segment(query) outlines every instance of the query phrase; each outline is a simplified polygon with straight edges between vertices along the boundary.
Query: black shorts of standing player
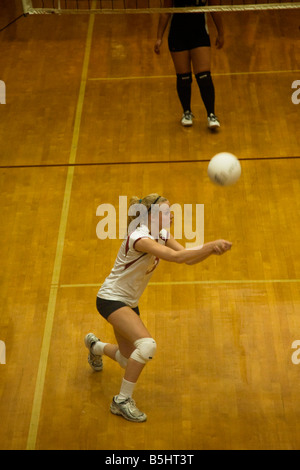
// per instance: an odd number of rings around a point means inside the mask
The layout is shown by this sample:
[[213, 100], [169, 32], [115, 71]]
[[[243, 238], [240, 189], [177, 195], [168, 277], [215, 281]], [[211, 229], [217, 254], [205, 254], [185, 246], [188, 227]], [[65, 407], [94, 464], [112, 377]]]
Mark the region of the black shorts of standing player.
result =
[[198, 47], [211, 47], [210, 39], [207, 28], [205, 14], [201, 13], [194, 14], [184, 13], [173, 14], [171, 22], [168, 39], [168, 43], [170, 52], [179, 52], [194, 49]]

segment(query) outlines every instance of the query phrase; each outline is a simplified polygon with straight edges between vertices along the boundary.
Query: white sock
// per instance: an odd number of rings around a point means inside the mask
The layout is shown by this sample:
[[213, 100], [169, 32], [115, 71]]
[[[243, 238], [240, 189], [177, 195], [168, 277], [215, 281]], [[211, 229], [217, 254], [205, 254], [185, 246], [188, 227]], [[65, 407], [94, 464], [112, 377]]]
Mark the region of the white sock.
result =
[[130, 397], [131, 399], [133, 392], [134, 388], [136, 384], [123, 379], [119, 395], [115, 398], [117, 402], [120, 402], [125, 400]]
[[96, 355], [103, 355], [104, 351], [104, 348], [106, 344], [108, 344], [109, 343], [104, 343], [100, 341], [98, 341], [93, 345], [92, 349], [92, 353]]

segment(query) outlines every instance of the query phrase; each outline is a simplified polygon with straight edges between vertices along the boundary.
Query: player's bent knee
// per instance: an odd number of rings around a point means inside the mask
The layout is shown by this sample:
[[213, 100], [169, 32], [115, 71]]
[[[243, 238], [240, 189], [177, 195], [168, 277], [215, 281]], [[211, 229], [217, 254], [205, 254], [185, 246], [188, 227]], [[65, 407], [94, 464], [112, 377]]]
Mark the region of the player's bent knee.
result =
[[138, 340], [133, 343], [136, 348], [133, 352], [130, 357], [140, 363], [145, 364], [154, 357], [156, 350], [157, 346], [155, 340], [152, 338], [142, 338]]

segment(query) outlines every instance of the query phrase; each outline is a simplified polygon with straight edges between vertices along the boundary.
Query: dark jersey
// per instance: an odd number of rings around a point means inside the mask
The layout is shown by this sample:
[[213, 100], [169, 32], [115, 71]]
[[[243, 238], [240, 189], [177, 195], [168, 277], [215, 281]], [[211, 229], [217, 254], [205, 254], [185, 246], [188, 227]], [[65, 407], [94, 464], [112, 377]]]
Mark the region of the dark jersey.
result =
[[[168, 40], [170, 52], [174, 52], [193, 49], [199, 47], [210, 47], [210, 41], [206, 24], [206, 20], [205, 13], [198, 12], [190, 13], [174, 13], [172, 17]], [[204, 6], [206, 4], [206, 0], [174, 0], [174, 7], [176, 8]]]

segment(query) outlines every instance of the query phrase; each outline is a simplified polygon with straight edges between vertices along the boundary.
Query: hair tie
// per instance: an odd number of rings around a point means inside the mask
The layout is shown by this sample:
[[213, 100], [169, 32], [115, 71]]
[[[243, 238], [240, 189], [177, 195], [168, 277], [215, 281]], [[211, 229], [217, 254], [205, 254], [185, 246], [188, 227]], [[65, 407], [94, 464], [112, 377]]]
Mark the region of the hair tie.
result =
[[160, 198], [162, 196], [158, 196], [153, 203], [152, 202], [149, 208], [148, 211], [149, 213], [151, 210], [152, 205], [155, 205]]
[[143, 202], [142, 201], [142, 199], [139, 199], [139, 203]]

